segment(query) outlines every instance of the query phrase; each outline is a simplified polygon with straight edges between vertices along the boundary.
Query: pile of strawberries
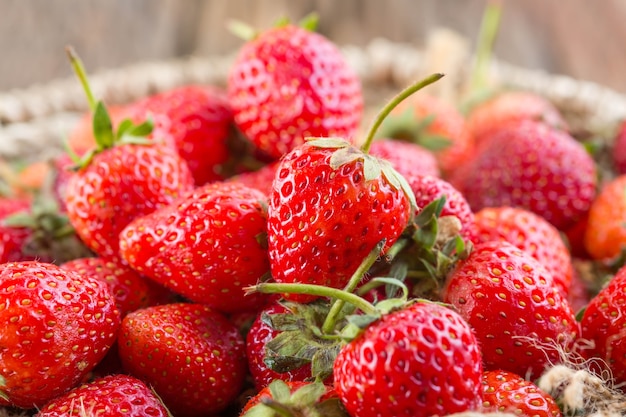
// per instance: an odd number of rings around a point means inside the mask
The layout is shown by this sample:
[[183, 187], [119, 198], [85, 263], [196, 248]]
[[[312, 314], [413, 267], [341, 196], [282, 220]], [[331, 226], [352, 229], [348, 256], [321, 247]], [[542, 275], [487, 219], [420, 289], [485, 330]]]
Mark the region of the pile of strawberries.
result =
[[[560, 409], [557, 396], [539, 389], [536, 381], [553, 365], [580, 366], [592, 359], [598, 375], [610, 370], [615, 385], [626, 382], [626, 345], [621, 341], [626, 320], [626, 269], [622, 269], [626, 239], [626, 127], [614, 141], [612, 176], [601, 178], [592, 150], [576, 139], [558, 109], [540, 95], [519, 91], [495, 92], [465, 113], [420, 89], [442, 77], [436, 74], [407, 88], [382, 109], [362, 138], [356, 133], [362, 124], [363, 102], [361, 82], [329, 39], [293, 24], [286, 24], [256, 35], [242, 47], [228, 75], [227, 89], [192, 84], [126, 105], [108, 108], [92, 97], [80, 61], [70, 49], [70, 59], [86, 88], [91, 110], [68, 139], [72, 152], [54, 161], [50, 181], [28, 187], [24, 174], [10, 176], [11, 193], [0, 199], [0, 404], [13, 415], [62, 416], [441, 416], [467, 411], [555, 417], [586, 411]], [[583, 259], [607, 281], [586, 281], [573, 262]]]

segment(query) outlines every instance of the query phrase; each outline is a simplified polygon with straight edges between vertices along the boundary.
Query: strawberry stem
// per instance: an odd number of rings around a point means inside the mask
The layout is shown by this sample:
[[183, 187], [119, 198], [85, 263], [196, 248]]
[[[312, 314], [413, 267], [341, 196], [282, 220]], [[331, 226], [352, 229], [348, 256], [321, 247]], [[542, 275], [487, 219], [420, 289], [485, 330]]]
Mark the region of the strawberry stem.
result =
[[[373, 249], [359, 266], [343, 290], [352, 294], [367, 272], [378, 258], [385, 244], [386, 239], [382, 239]], [[338, 318], [345, 304], [345, 301], [341, 299], [337, 299], [333, 304], [322, 326], [322, 332], [328, 334], [332, 333]]]
[[352, 293], [342, 290], [314, 284], [290, 283], [261, 283], [256, 285], [243, 288], [247, 295], [257, 292], [268, 294], [282, 294], [286, 293], [293, 294], [301, 294], [340, 299], [353, 305], [363, 312], [370, 315], [379, 315], [378, 311], [375, 306], [364, 299]]
[[87, 97], [89, 107], [91, 111], [95, 111], [97, 103], [95, 99], [87, 78], [86, 71], [83, 64], [81, 59], [77, 54], [72, 46], [66, 46], [65, 50], [73, 69], [81, 84], [84, 90]]
[[395, 96], [381, 109], [374, 119], [370, 127], [368, 128], [365, 142], [360, 149], [365, 153], [368, 153], [376, 133], [378, 129], [386, 118], [391, 112], [396, 107], [407, 98], [416, 92], [442, 78], [445, 75], [440, 73], [436, 73], [410, 85]]
[[488, 71], [495, 41], [498, 32], [502, 10], [502, 4], [501, 0], [490, 0], [488, 3], [483, 15], [479, 31], [475, 65], [470, 84], [470, 91], [477, 91], [486, 88], [488, 76]]

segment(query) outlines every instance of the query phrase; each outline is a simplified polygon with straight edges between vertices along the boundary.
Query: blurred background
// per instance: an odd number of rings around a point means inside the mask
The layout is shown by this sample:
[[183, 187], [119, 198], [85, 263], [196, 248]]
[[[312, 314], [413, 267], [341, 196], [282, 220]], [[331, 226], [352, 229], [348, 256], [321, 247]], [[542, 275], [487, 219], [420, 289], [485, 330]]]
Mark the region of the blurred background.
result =
[[[473, 43], [476, 37], [486, 0], [172, 0], [0, 0], [0, 91], [31, 86], [57, 78], [73, 76], [62, 48], [68, 44], [74, 45], [90, 72], [119, 67], [133, 63], [193, 55], [225, 54], [233, 51], [243, 42], [226, 29], [228, 19], [239, 19], [259, 28], [267, 28], [281, 15], [297, 20], [313, 10], [320, 14], [319, 31], [340, 45], [351, 44], [363, 46], [378, 37], [422, 46], [433, 28], [442, 27], [453, 29]], [[512, 64], [593, 81], [626, 93], [626, 56], [623, 52], [626, 38], [626, 0], [607, 0], [592, 2], [588, 0], [537, 0], [505, 1], [500, 31], [495, 47], [496, 57]]]

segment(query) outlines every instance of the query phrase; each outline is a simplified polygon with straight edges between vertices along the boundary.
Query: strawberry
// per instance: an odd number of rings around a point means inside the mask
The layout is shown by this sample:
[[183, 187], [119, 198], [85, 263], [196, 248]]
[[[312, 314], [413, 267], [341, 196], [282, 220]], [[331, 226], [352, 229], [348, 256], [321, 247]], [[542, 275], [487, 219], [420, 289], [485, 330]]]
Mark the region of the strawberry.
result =
[[74, 386], [103, 358], [115, 340], [120, 323], [120, 316], [113, 299], [105, 283], [91, 277], [64, 270], [52, 264], [32, 261], [0, 264], [0, 320], [4, 325], [0, 333], [0, 364], [1, 386], [0, 405], [11, 405], [23, 408], [41, 406]]
[[111, 293], [114, 297], [118, 308], [122, 317], [135, 310], [153, 305], [166, 303], [173, 300], [173, 296], [169, 291], [138, 273], [116, 258], [108, 258], [93, 257], [91, 258], [78, 258], [64, 263], [59, 266], [66, 270], [74, 271], [84, 276], [88, 276], [99, 279], [107, 284]]
[[619, 175], [626, 174], [626, 120], [622, 120], [619, 124], [612, 145], [611, 153], [614, 171]]
[[563, 296], [567, 298], [574, 270], [570, 254], [558, 230], [543, 218], [525, 209], [512, 207], [487, 207], [475, 213], [474, 236], [473, 240], [475, 244], [491, 241], [504, 240], [525, 251], [539, 261], [553, 277], [555, 283]]
[[243, 45], [230, 69], [227, 80], [228, 96], [237, 126], [263, 152], [276, 159], [304, 142], [306, 137], [324, 137], [335, 136], [351, 139], [360, 124], [363, 107], [363, 100], [360, 82], [356, 74], [348, 65], [336, 46], [323, 36], [292, 24], [288, 24], [265, 31]]
[[66, 210], [71, 223], [87, 246], [99, 255], [105, 257], [118, 256], [119, 234], [128, 223], [135, 218], [149, 213], [172, 202], [180, 195], [193, 189], [194, 181], [186, 162], [166, 145], [147, 141], [142, 137], [152, 133], [152, 125], [149, 121], [135, 126], [130, 120], [121, 121], [117, 129], [113, 131], [111, 119], [103, 103], [95, 101], [87, 83], [82, 63], [69, 47], [67, 51], [78, 77], [82, 80], [93, 111], [93, 125], [96, 147], [77, 160], [76, 171], [69, 180], [66, 190]]
[[233, 114], [227, 100], [226, 93], [216, 86], [187, 85], [150, 96], [132, 105], [132, 119], [139, 123], [151, 116], [154, 122], [154, 129], [151, 136], [158, 139], [164, 139], [175, 147], [180, 155], [187, 163], [195, 180], [196, 186], [225, 178], [228, 174], [225, 165], [231, 157], [228, 144], [233, 132]]
[[358, 336], [341, 349], [335, 361], [334, 370], [335, 389], [351, 417], [387, 416], [402, 417], [445, 415], [468, 410], [476, 410], [480, 405], [481, 381], [482, 369], [479, 344], [467, 323], [454, 311], [439, 304], [427, 302], [416, 302], [408, 307], [388, 314], [371, 324]]
[[152, 387], [174, 415], [195, 416], [213, 415], [225, 409], [236, 397], [243, 386], [246, 370], [244, 341], [237, 328], [221, 314], [207, 306], [197, 304], [179, 303], [145, 308], [128, 314], [122, 321], [118, 342], [120, 355], [125, 370]]
[[107, 149], [97, 154], [87, 166], [74, 173], [67, 186], [66, 199], [67, 213], [72, 224], [85, 244], [100, 256], [119, 256], [119, 234], [127, 224], [135, 218], [149, 213], [172, 202], [179, 196], [193, 188], [193, 179], [189, 170], [184, 161], [164, 145], [138, 145], [126, 144]]
[[485, 370], [503, 369], [532, 379], [539, 376], [548, 365], [560, 363], [560, 353], [570, 351], [579, 333], [579, 327], [571, 308], [558, 290], [551, 275], [534, 257], [505, 241], [492, 241], [477, 244], [467, 259], [459, 261], [450, 273], [442, 294], [442, 300], [452, 305], [472, 327], [481, 345]]
[[536, 121], [558, 130], [568, 131], [568, 126], [562, 115], [555, 105], [541, 95], [529, 91], [517, 90], [502, 91], [477, 105], [471, 109], [467, 118], [467, 126], [470, 133], [477, 145], [481, 145], [493, 135], [495, 131], [507, 124], [524, 120]]
[[370, 154], [379, 158], [389, 161], [396, 170], [407, 179], [419, 175], [428, 175], [440, 177], [440, 170], [436, 158], [432, 152], [416, 144], [389, 139], [378, 139], [372, 143], [370, 150]]
[[609, 260], [620, 255], [626, 247], [626, 229], [625, 225], [626, 217], [626, 175], [621, 175], [604, 183], [597, 197], [592, 203], [588, 215], [584, 236], [584, 247], [592, 258], [598, 260]]
[[276, 380], [249, 399], [240, 413], [241, 417], [263, 416], [267, 417], [292, 416], [319, 416], [348, 417], [339, 400], [336, 392], [333, 387], [318, 382], [310, 383], [299, 381], [286, 381]]
[[482, 379], [483, 389], [482, 393], [483, 403], [483, 413], [511, 413], [517, 415], [544, 417], [561, 417], [562, 413], [558, 405], [552, 397], [543, 391], [533, 383], [524, 379], [520, 376], [511, 372], [500, 370], [494, 370], [484, 372]]
[[597, 181], [595, 162], [580, 143], [576, 141], [568, 134], [533, 120], [508, 124], [499, 129], [468, 164], [458, 170], [451, 182], [467, 199], [474, 212], [486, 207], [503, 206], [513, 206], [525, 208], [545, 218], [560, 230], [568, 229], [586, 214], [594, 198]]
[[277, 314], [288, 314], [289, 312], [285, 306], [279, 303], [274, 303], [260, 312], [254, 321], [247, 334], [246, 343], [246, 355], [248, 362], [248, 367], [252, 376], [256, 389], [261, 390], [269, 385], [273, 380], [278, 379], [285, 381], [303, 381], [311, 377], [311, 367], [309, 362], [296, 369], [280, 373], [273, 370], [267, 365], [265, 361], [267, 353], [266, 349], [267, 343], [274, 339], [280, 332], [271, 326], [271, 316]]
[[35, 417], [62, 417], [83, 416], [132, 417], [159, 416], [168, 417], [168, 412], [157, 396], [145, 383], [138, 379], [127, 375], [117, 374], [103, 377], [82, 385], [55, 399], [46, 405], [37, 413]]
[[581, 322], [582, 338], [591, 342], [590, 346], [582, 350], [583, 355], [591, 359], [599, 359], [592, 362], [598, 368], [602, 362], [608, 368], [615, 383], [620, 384], [626, 382], [626, 349], [623, 342], [623, 330], [626, 325], [626, 315], [624, 314], [626, 303], [624, 295], [626, 291], [626, 267], [621, 267], [610, 281], [589, 303], [584, 311]]
[[[281, 160], [274, 183], [268, 209], [268, 227], [269, 253], [272, 276], [277, 282], [301, 282], [318, 284], [336, 288], [343, 287], [360, 263], [379, 241], [387, 238], [387, 248], [395, 242], [407, 225], [412, 210], [410, 201], [391, 166], [364, 153], [345, 142], [334, 139], [321, 139], [301, 145], [289, 153]], [[289, 295], [293, 300], [310, 301], [312, 297]]]
[[474, 144], [473, 137], [469, 134], [464, 117], [456, 107], [435, 96], [427, 94], [422, 94], [410, 97], [398, 106], [383, 125], [381, 134], [388, 137], [408, 140], [425, 148], [432, 151], [442, 172], [448, 177], [456, 168], [468, 160], [474, 150]]
[[[268, 209], [268, 241], [271, 272], [275, 282], [316, 284], [336, 288], [343, 287], [357, 270], [360, 264], [381, 241], [385, 242], [382, 253], [395, 243], [407, 226], [416, 206], [413, 194], [405, 178], [394, 169], [391, 164], [368, 153], [377, 129], [391, 111], [405, 98], [441, 78], [442, 74], [433, 74], [398, 93], [376, 116], [360, 149], [339, 138], [324, 138], [312, 139], [292, 150], [281, 159], [274, 181]], [[288, 299], [305, 302], [316, 298], [310, 295], [287, 294]]]
[[442, 197], [445, 197], [445, 202], [439, 215], [440, 218], [446, 216], [455, 216], [459, 221], [461, 226], [459, 233], [463, 238], [468, 239], [473, 235], [474, 214], [469, 204], [463, 195], [453, 186], [446, 180], [428, 175], [421, 175], [407, 178], [408, 183], [415, 196], [416, 204], [419, 209], [416, 214], [429, 204]]
[[186, 195], [173, 204], [131, 222], [120, 234], [120, 254], [132, 268], [193, 301], [209, 305], [223, 312], [233, 312], [245, 310], [256, 310], [266, 299], [260, 295], [246, 297], [242, 288], [256, 283], [270, 270], [265, 239], [267, 223], [265, 196], [259, 191], [234, 183], [217, 182], [203, 186]]

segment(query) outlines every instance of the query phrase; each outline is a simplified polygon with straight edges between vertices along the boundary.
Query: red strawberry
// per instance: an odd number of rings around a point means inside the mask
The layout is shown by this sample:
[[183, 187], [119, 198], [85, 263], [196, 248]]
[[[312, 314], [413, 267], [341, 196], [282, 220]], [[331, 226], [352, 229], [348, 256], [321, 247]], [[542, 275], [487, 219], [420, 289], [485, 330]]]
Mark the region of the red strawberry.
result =
[[174, 415], [195, 416], [213, 415], [223, 410], [236, 398], [243, 386], [246, 370], [244, 342], [237, 328], [222, 315], [207, 306], [183, 303], [149, 307], [130, 313], [123, 319], [119, 336], [119, 349], [124, 369], [152, 387]]
[[551, 275], [537, 260], [527, 253], [505, 241], [492, 241], [485, 243], [477, 244], [467, 259], [459, 261], [448, 277], [443, 293], [443, 301], [454, 306], [461, 315], [472, 327], [481, 345], [485, 370], [503, 369], [532, 378], [538, 377], [548, 365], [560, 363], [560, 353], [571, 350], [580, 330], [571, 308], [558, 290]]
[[60, 417], [85, 416], [130, 417], [161, 416], [165, 417], [169, 415], [167, 410], [151, 389], [142, 381], [131, 376], [117, 374], [103, 377], [80, 386], [48, 403], [35, 415], [39, 417]]
[[471, 110], [467, 119], [467, 125], [470, 133], [478, 146], [491, 137], [496, 130], [509, 123], [527, 120], [539, 122], [555, 129], [567, 131], [568, 126], [560, 112], [555, 105], [541, 95], [529, 91], [514, 90], [510, 91], [503, 91], [487, 100], [480, 103]]
[[594, 198], [597, 180], [595, 163], [582, 145], [566, 133], [533, 121], [524, 121], [509, 124], [499, 129], [468, 164], [459, 170], [451, 182], [458, 190], [464, 194], [474, 211], [487, 207], [500, 206], [516, 206], [525, 208], [545, 218], [560, 230], [568, 229], [586, 214]]
[[468, 410], [476, 410], [480, 405], [481, 381], [482, 369], [479, 345], [467, 323], [454, 311], [438, 304], [426, 302], [416, 302], [408, 307], [384, 316], [369, 326], [356, 338], [341, 349], [335, 361], [334, 368], [335, 389], [351, 417], [389, 416], [398, 417], [440, 416]]
[[561, 417], [562, 413], [558, 405], [552, 397], [540, 389], [533, 383], [524, 379], [520, 376], [511, 372], [499, 370], [485, 372], [482, 379], [483, 389], [482, 393], [484, 413], [495, 413], [502, 412], [520, 415], [538, 417]]
[[188, 194], [176, 202], [153, 213], [139, 218], [129, 224], [120, 235], [120, 254], [134, 269], [193, 301], [209, 305], [223, 312], [232, 312], [257, 309], [265, 302], [265, 297], [259, 294], [246, 298], [242, 287], [256, 284], [269, 269], [265, 236], [267, 224], [265, 198], [261, 192], [235, 183], [219, 182], [205, 185]]
[[78, 171], [71, 177], [67, 187], [66, 200], [67, 213], [72, 224], [86, 245], [100, 256], [118, 256], [119, 234], [126, 225], [135, 218], [149, 213], [174, 201], [177, 197], [193, 188], [193, 179], [184, 161], [164, 145], [136, 145], [128, 144], [113, 147], [98, 153], [88, 165]]
[[600, 361], [608, 366], [611, 375], [615, 383], [620, 384], [626, 382], [626, 347], [623, 342], [623, 335], [626, 324], [626, 296], [626, 267], [621, 267], [608, 284], [590, 301], [581, 320], [582, 334], [583, 339], [592, 342], [591, 346], [581, 352], [588, 358], [595, 358], [594, 365], [599, 366]]
[[349, 417], [340, 403], [336, 391], [330, 386], [319, 383], [310, 383], [299, 381], [286, 381], [276, 380], [248, 400], [240, 414], [241, 417], [264, 416], [272, 417], [278, 415], [278, 410], [283, 411], [282, 415], [297, 416], [320, 416]]
[[356, 133], [362, 115], [363, 101], [360, 82], [356, 74], [348, 65], [336, 46], [323, 36], [290, 24], [266, 31], [244, 45], [241, 49], [228, 75], [228, 97], [233, 110], [236, 123], [245, 135], [261, 150], [273, 157], [277, 158], [304, 142], [306, 137], [325, 137], [334, 136], [350, 138]]
[[115, 340], [120, 323], [120, 317], [112, 297], [105, 283], [91, 277], [64, 270], [51, 264], [33, 261], [0, 264], [0, 293], [3, 301], [0, 305], [0, 322], [4, 323], [0, 335], [0, 372], [2, 382], [0, 404], [28, 408], [42, 405], [73, 387], [102, 359]]
[[309, 363], [295, 370], [279, 373], [271, 369], [264, 361], [267, 355], [266, 348], [267, 343], [276, 337], [280, 331], [273, 329], [268, 320], [268, 316], [276, 314], [284, 314], [290, 312], [281, 304], [275, 303], [262, 311], [257, 317], [250, 328], [247, 334], [246, 345], [246, 355], [248, 362], [248, 366], [257, 390], [263, 389], [275, 379], [280, 379], [286, 381], [303, 381], [311, 377], [311, 367]]
[[197, 185], [223, 179], [227, 174], [225, 165], [231, 157], [228, 142], [233, 132], [233, 116], [224, 91], [212, 86], [189, 85], [176, 88], [151, 96], [132, 105], [133, 120], [141, 122], [148, 117], [152, 118], [155, 124], [152, 137], [165, 140], [176, 148], [179, 154], [188, 164]]
[[123, 317], [131, 311], [157, 304], [163, 304], [173, 300], [172, 294], [167, 290], [154, 282], [139, 274], [116, 258], [107, 259], [98, 257], [92, 258], [78, 258], [59, 265], [64, 269], [74, 271], [84, 276], [88, 276], [99, 279], [107, 284], [111, 293], [114, 297], [118, 308]]
[[418, 208], [417, 213], [429, 204], [442, 197], [446, 199], [445, 203], [440, 214], [440, 218], [446, 216], [455, 216], [460, 222], [461, 227], [460, 233], [463, 238], [470, 239], [473, 233], [474, 215], [469, 204], [463, 195], [447, 181], [440, 178], [427, 175], [420, 175], [422, 176], [406, 177], [411, 189], [415, 195], [416, 203]]
[[[311, 141], [294, 149], [282, 159], [274, 182], [268, 210], [268, 231], [270, 263], [273, 278], [280, 283], [298, 282], [323, 285], [336, 288], [343, 287], [360, 263], [381, 240], [386, 239], [385, 250], [396, 241], [408, 223], [411, 207], [404, 180], [386, 163], [362, 152], [344, 141], [333, 139], [322, 139]], [[312, 296], [289, 295], [293, 300], [310, 301]]]
[[76, 171], [68, 181], [65, 198], [67, 213], [71, 223], [87, 246], [99, 255], [105, 257], [118, 256], [119, 234], [128, 223], [135, 218], [149, 213], [172, 202], [180, 195], [193, 189], [194, 181], [188, 166], [179, 155], [166, 145], [153, 143], [144, 137], [152, 132], [152, 124], [148, 121], [135, 125], [131, 120], [125, 119], [114, 129], [110, 115], [102, 101], [96, 102], [88, 84], [82, 63], [71, 47], [67, 47], [67, 52], [72, 65], [85, 90], [93, 116], [93, 130], [96, 146], [76, 161]]
[[439, 177], [440, 173], [438, 163], [433, 153], [425, 148], [413, 143], [389, 139], [380, 139], [373, 142], [370, 150], [370, 154], [382, 159], [389, 161], [396, 170], [407, 179], [420, 175], [429, 175]]
[[383, 133], [389, 137], [407, 139], [433, 152], [441, 170], [446, 176], [453, 172], [459, 166], [467, 161], [474, 151], [474, 141], [467, 128], [464, 116], [455, 106], [429, 94], [422, 94], [412, 96], [399, 105], [385, 122]]
[[543, 218], [525, 209], [510, 207], [486, 207], [475, 214], [474, 243], [480, 243], [499, 240], [506, 241], [525, 251], [539, 261], [551, 274], [562, 295], [567, 298], [574, 270], [570, 254], [558, 230]]

